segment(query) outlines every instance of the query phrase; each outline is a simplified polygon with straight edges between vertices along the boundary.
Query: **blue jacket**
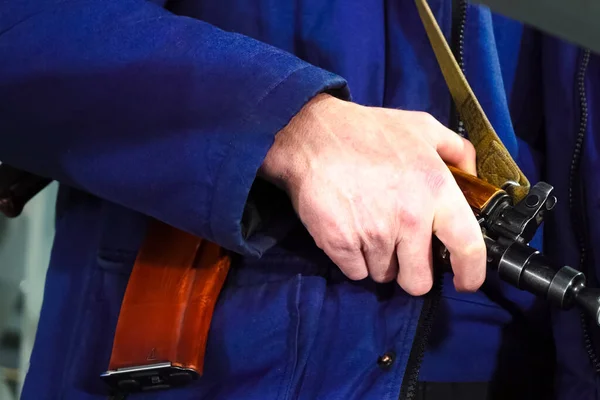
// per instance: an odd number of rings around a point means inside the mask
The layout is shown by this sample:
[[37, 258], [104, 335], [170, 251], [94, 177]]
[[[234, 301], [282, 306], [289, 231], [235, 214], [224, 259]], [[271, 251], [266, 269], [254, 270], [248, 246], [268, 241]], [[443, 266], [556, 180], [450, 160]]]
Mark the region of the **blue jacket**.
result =
[[[415, 380], [446, 382], [531, 382], [542, 379], [553, 385], [557, 399], [598, 399], [599, 392], [596, 330], [583, 328], [578, 311], [555, 311], [533, 296], [502, 284], [491, 270], [485, 289], [473, 294], [455, 293], [450, 276], [426, 298], [412, 298], [394, 285], [347, 281], [314, 244], [283, 199], [255, 181], [255, 175], [275, 135], [312, 96], [323, 91], [363, 104], [426, 111], [451, 127], [451, 100], [412, 0], [376, 1], [173, 0], [169, 2], [134, 0], [2, 0], [0, 18], [0, 161], [60, 181], [54, 246], [36, 342], [23, 395], [24, 399], [104, 399], [108, 391], [98, 377], [107, 368], [120, 302], [149, 216], [213, 241], [240, 254], [217, 306], [209, 338], [205, 376], [187, 388], [132, 397], [143, 399], [397, 399], [413, 389]], [[461, 44], [465, 73], [499, 135], [532, 182], [542, 179], [555, 186], [560, 203], [534, 243], [558, 262], [586, 270], [591, 285], [597, 285], [600, 266], [600, 218], [600, 57], [471, 5], [453, 11], [450, 0], [429, 1], [448, 39], [456, 22], [465, 29]], [[384, 369], [377, 364], [379, 355], [394, 354], [394, 364]], [[261, 214], [257, 230], [248, 230], [256, 217], [244, 213], [250, 206]]]

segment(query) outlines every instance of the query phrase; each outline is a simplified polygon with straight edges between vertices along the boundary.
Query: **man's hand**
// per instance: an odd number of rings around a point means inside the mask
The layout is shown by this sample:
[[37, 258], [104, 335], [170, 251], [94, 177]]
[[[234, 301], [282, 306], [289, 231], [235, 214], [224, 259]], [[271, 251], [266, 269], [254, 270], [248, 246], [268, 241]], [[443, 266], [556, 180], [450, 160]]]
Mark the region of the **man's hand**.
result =
[[319, 95], [307, 104], [277, 136], [259, 173], [287, 191], [297, 213], [316, 243], [350, 279], [359, 280], [369, 276], [377, 282], [387, 282], [395, 279], [404, 290], [413, 295], [423, 295], [432, 288], [432, 233], [449, 249], [456, 290], [476, 291], [485, 279], [486, 250], [482, 234], [473, 213], [445, 163], [450, 164], [475, 175], [475, 150], [470, 143], [442, 125], [427, 113], [360, 106], [328, 95]]

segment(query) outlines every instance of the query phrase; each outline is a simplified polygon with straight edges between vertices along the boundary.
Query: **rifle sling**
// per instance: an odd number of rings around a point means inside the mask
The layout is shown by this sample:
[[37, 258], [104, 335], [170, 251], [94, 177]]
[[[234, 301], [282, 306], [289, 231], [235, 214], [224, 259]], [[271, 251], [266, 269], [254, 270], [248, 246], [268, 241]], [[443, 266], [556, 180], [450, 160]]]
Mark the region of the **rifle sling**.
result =
[[417, 8], [439, 65], [459, 114], [464, 121], [469, 139], [476, 149], [477, 159], [477, 170], [478, 176], [495, 186], [503, 188], [508, 192], [516, 203], [526, 196], [530, 188], [530, 183], [515, 162], [493, 128], [459, 66], [426, 0], [415, 0]]

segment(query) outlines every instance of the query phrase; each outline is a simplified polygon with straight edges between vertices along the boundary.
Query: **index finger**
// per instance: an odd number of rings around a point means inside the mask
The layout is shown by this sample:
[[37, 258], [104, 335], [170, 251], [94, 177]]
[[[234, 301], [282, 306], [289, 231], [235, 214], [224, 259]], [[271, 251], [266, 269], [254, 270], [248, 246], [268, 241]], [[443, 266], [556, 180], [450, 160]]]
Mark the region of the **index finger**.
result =
[[456, 182], [449, 182], [443, 197], [439, 202], [434, 215], [433, 232], [449, 251], [451, 264], [454, 275], [454, 285], [458, 291], [476, 291], [484, 283], [486, 272], [486, 261], [487, 253], [485, 243], [481, 229], [474, 214]]
[[428, 120], [432, 123], [431, 129], [428, 129], [426, 137], [436, 150], [439, 156], [446, 162], [472, 175], [477, 175], [476, 164], [476, 150], [470, 141], [462, 137], [455, 132], [449, 129], [433, 117]]

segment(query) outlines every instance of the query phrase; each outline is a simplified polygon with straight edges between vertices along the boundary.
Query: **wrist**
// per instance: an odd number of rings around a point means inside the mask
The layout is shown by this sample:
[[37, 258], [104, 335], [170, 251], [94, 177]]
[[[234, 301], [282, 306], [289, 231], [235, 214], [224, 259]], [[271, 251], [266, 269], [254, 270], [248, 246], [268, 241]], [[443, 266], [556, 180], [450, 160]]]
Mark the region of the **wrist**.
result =
[[313, 136], [318, 128], [319, 118], [324, 107], [328, 107], [333, 102], [339, 102], [340, 100], [328, 94], [319, 94], [306, 103], [296, 115], [291, 119], [289, 123], [276, 134], [274, 142], [267, 154], [258, 172], [258, 176], [270, 182], [280, 188], [289, 192], [291, 187], [297, 186], [310, 167], [312, 147], [309, 143], [309, 137]]

